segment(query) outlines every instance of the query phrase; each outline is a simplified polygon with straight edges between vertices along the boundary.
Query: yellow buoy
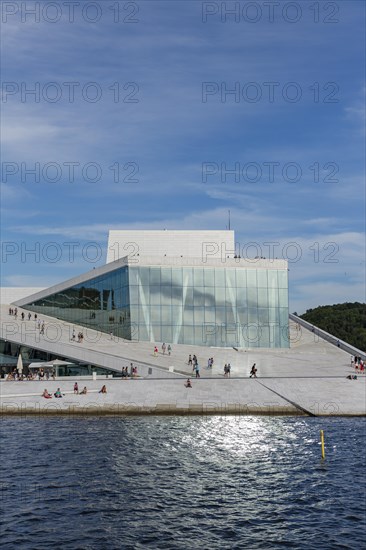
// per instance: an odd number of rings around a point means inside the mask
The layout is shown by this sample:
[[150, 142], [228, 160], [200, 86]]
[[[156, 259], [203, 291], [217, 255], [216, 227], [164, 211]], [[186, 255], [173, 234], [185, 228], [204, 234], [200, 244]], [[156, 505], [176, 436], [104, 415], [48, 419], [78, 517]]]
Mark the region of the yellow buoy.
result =
[[322, 459], [325, 459], [325, 454], [324, 437], [324, 431], [322, 430], [320, 430], [321, 449]]

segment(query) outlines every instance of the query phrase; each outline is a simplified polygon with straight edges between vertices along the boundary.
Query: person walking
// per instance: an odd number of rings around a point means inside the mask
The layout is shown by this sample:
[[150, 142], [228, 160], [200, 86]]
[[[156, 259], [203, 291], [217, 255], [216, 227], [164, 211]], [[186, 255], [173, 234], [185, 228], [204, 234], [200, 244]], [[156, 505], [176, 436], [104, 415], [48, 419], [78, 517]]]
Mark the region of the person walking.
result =
[[254, 363], [252, 367], [250, 372], [250, 376], [248, 377], [253, 378], [253, 377], [256, 378], [257, 376], [257, 372], [256, 363]]

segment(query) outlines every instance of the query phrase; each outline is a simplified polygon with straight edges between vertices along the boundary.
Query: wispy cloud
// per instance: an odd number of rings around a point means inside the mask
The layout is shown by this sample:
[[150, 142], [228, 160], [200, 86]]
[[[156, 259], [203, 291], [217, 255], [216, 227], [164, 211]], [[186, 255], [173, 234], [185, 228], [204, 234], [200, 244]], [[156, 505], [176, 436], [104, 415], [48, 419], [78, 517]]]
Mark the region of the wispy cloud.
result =
[[[19, 243], [45, 243], [51, 239], [62, 247], [65, 240], [85, 242], [90, 240], [106, 246], [108, 228], [197, 228], [226, 228], [229, 208], [238, 242], [297, 242], [304, 253], [300, 262], [290, 265], [291, 301], [304, 303], [326, 279], [328, 300], [348, 299], [347, 285], [340, 281], [342, 273], [350, 274], [353, 287], [359, 289], [352, 266], [360, 265], [363, 257], [364, 191], [363, 111], [362, 68], [364, 64], [362, 5], [351, 1], [340, 11], [338, 24], [313, 23], [313, 11], [303, 9], [301, 21], [290, 25], [280, 14], [272, 24], [263, 17], [257, 24], [229, 19], [223, 23], [219, 15], [203, 24], [201, 2], [140, 2], [138, 24], [113, 24], [113, 11], [104, 9], [102, 19], [93, 25], [81, 19], [79, 7], [73, 25], [68, 22], [65, 12], [59, 23], [23, 23], [15, 16], [3, 25], [3, 80], [19, 85], [19, 92], [2, 98], [2, 161], [16, 163], [19, 171], [13, 176], [3, 172], [1, 191], [3, 205], [2, 236]], [[14, 273], [33, 281], [39, 275], [43, 281], [54, 278], [50, 264], [23, 261], [16, 255], [1, 267], [3, 276], [14, 281]], [[241, 175], [237, 182], [229, 177], [222, 183], [220, 173], [203, 182], [202, 163], [226, 164], [228, 170], [239, 162]], [[338, 244], [338, 265], [314, 260], [317, 244], [322, 258], [331, 250], [322, 248], [331, 241]], [[52, 81], [61, 86], [62, 96], [56, 103], [43, 99], [44, 86]], [[82, 88], [89, 82], [96, 82], [103, 94], [95, 103], [85, 100]], [[287, 163], [297, 163], [303, 172], [299, 182], [288, 182], [283, 175]], [[84, 263], [59, 263], [58, 276], [75, 276]], [[245, 178], [245, 164], [256, 163], [264, 173], [256, 183]], [[48, 163], [57, 163], [63, 171], [59, 180], [53, 182], [44, 175]], [[286, 98], [286, 86], [293, 81], [301, 92], [299, 100], [293, 103]], [[100, 167], [100, 178], [93, 182], [82, 171], [89, 162]], [[41, 92], [39, 103], [31, 95], [21, 96], [22, 83], [30, 90], [38, 82]], [[278, 163], [273, 183], [265, 179], [266, 162]], [[214, 83], [215, 93], [202, 99], [202, 82]], [[70, 102], [64, 82], [76, 82], [75, 100]], [[137, 103], [128, 103], [129, 83], [135, 83]], [[250, 82], [260, 95], [252, 102], [245, 93]], [[63, 163], [78, 162], [72, 182]], [[276, 83], [274, 101], [268, 100], [268, 82]], [[35, 182], [31, 172], [37, 162], [40, 166], [40, 182]], [[136, 175], [129, 181], [131, 162], [137, 165]], [[327, 102], [333, 89], [337, 101]], [[114, 101], [117, 82], [119, 86], [118, 102]], [[239, 85], [239, 96], [229, 92]], [[333, 168], [336, 181], [329, 181]]]

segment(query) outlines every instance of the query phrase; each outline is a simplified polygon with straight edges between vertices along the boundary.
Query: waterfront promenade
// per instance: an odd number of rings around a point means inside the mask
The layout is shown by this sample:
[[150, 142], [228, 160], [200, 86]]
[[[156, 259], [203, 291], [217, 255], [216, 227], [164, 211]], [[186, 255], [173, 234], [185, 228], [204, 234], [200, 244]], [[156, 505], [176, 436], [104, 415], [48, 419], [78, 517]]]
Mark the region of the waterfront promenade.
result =
[[[287, 349], [253, 349], [213, 348], [201, 346], [174, 345], [171, 356], [162, 353], [161, 343], [156, 343], [159, 353], [154, 357], [154, 342], [131, 342], [115, 338], [89, 329], [83, 343], [70, 342], [70, 334], [74, 327], [77, 333], [80, 327], [42, 316], [46, 326], [45, 336], [40, 336], [33, 320], [23, 322], [8, 315], [8, 306], [2, 306], [1, 337], [15, 343], [32, 346], [78, 361], [86, 361], [120, 371], [131, 362], [138, 366], [138, 379], [112, 379], [99, 376], [97, 380], [79, 377], [52, 381], [0, 381], [1, 414], [49, 414], [54, 413], [77, 414], [268, 414], [351, 415], [366, 415], [366, 375], [358, 374], [357, 380], [349, 380], [346, 376], [356, 374], [351, 365], [350, 354], [316, 335], [304, 327], [299, 328], [294, 321], [290, 321], [290, 335], [291, 347]], [[189, 354], [196, 354], [200, 365], [200, 379], [192, 378], [192, 368], [187, 362]], [[59, 386], [65, 395], [62, 399], [40, 397], [45, 387], [52, 394]], [[76, 379], [80, 389], [87, 385], [88, 395], [73, 395], [73, 387]], [[249, 373], [253, 362], [258, 366], [258, 379], [249, 379]], [[223, 368], [225, 363], [231, 363], [231, 378], [225, 378]], [[206, 369], [208, 357], [214, 357], [213, 369]], [[186, 377], [191, 377], [193, 388], [185, 388]], [[108, 394], [97, 393], [105, 382]]]
[[[111, 379], [90, 380], [78, 379], [79, 390], [86, 386], [88, 390], [87, 395], [78, 395], [73, 393], [74, 378], [53, 381], [11, 382], [2, 381], [0, 385], [2, 414], [49, 414], [60, 413], [73, 415], [78, 414], [249, 414], [275, 415], [279, 414], [329, 416], [365, 415], [365, 378], [356, 380], [348, 380], [344, 378], [296, 378], [230, 379], [208, 379], [192, 380], [192, 388], [185, 387], [183, 378], [171, 379], [133, 380]], [[48, 399], [41, 397], [45, 387], [52, 395], [58, 387], [65, 397]], [[98, 393], [104, 383], [107, 389], [107, 394]]]

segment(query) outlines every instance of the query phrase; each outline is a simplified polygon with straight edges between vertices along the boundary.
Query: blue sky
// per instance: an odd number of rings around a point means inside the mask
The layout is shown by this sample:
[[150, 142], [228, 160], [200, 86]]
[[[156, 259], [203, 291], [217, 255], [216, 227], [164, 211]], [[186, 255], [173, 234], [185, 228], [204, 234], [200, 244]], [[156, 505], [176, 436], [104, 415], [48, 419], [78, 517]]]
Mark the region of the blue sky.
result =
[[[164, 1], [106, 2], [78, 2], [72, 18], [65, 3], [38, 2], [40, 14], [24, 14], [20, 1], [2, 4], [2, 229], [1, 286], [48, 286], [104, 263], [108, 229], [214, 229], [227, 227], [229, 209], [239, 248], [254, 253], [247, 243], [256, 243], [264, 256], [269, 257], [269, 243], [274, 243], [275, 257], [289, 259], [290, 310], [301, 312], [318, 305], [365, 300], [365, 211], [364, 106], [365, 24], [364, 3], [358, 1], [278, 3], [270, 21], [268, 2], [240, 2], [236, 17], [224, 14], [235, 2]], [[89, 243], [96, 243], [95, 249], [104, 252], [95, 262]], [[38, 162], [39, 182], [30, 171]], [[225, 170], [237, 169], [237, 174], [224, 174]], [[26, 93], [36, 87], [38, 95]], [[70, 242], [76, 243], [70, 255]], [[235, 88], [236, 94], [224, 94]]]

